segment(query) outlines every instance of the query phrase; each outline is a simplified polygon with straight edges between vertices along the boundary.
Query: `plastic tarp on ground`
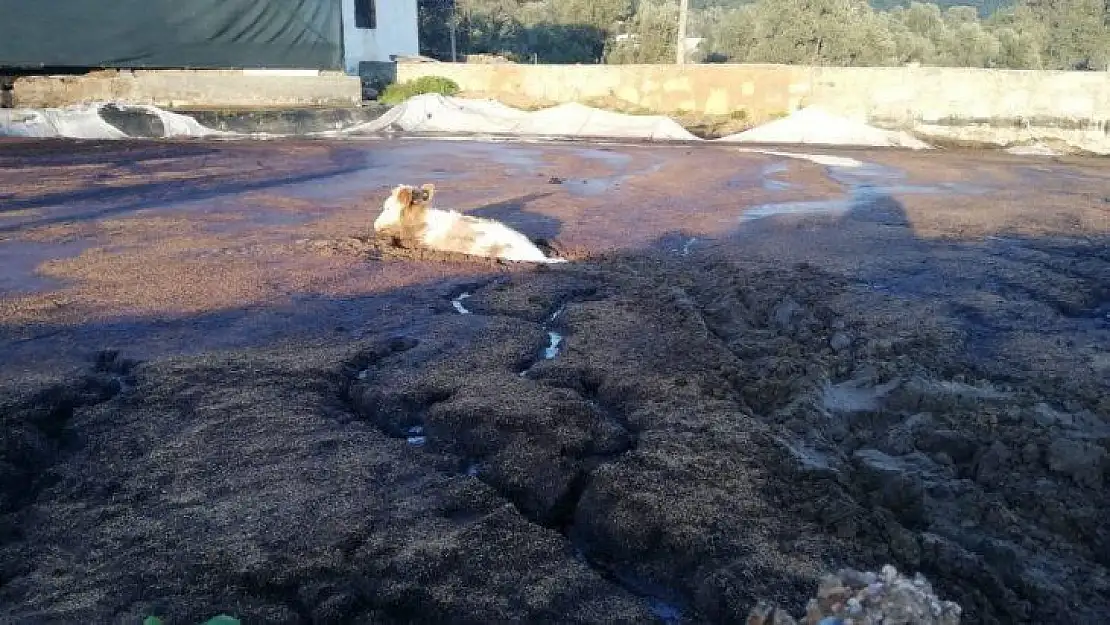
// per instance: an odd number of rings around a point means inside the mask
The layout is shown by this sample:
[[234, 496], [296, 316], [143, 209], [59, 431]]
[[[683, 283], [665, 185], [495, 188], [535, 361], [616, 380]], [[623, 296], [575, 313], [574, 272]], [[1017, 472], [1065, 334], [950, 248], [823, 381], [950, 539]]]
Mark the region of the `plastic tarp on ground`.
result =
[[[496, 135], [505, 136], [613, 139], [718, 143], [762, 143], [897, 147], [921, 149], [931, 147], [906, 133], [887, 131], [825, 113], [816, 109], [805, 109], [791, 116], [745, 132], [712, 141], [701, 140], [669, 117], [656, 115], [630, 115], [606, 111], [572, 103], [532, 112], [516, 109], [492, 100], [478, 100], [427, 94], [414, 97], [392, 108], [377, 119], [345, 129], [311, 133], [317, 136], [337, 137], [391, 132], [448, 134], [457, 136]], [[92, 139], [119, 139], [131, 137], [152, 137], [213, 136], [249, 138], [256, 135], [221, 132], [205, 127], [190, 117], [165, 111], [154, 106], [103, 103], [52, 109], [0, 110], [0, 136], [61, 137]]]
[[930, 145], [905, 132], [885, 130], [843, 117], [833, 115], [815, 107], [809, 107], [798, 111], [784, 118], [735, 134], [720, 138], [716, 141], [727, 143], [805, 144], [880, 147], [898, 147], [916, 149], [930, 149]]
[[[204, 127], [191, 117], [170, 112], [148, 105], [124, 105], [99, 103], [60, 108], [36, 109], [0, 109], [0, 136], [39, 138], [110, 139], [123, 139], [135, 137], [154, 137], [163, 138], [186, 137], [225, 136], [230, 134]], [[135, 132], [140, 125], [143, 132]]]
[[342, 69], [343, 63], [341, 0], [0, 0], [0, 67], [31, 68], [56, 67], [163, 68], [217, 69], [222, 68], [273, 68]]
[[669, 117], [654, 115], [647, 116], [622, 114], [601, 110], [575, 103], [564, 104], [533, 112], [516, 109], [492, 100], [482, 100], [451, 97], [434, 94], [424, 94], [412, 98], [396, 106], [378, 119], [351, 129], [351, 133], [374, 133], [392, 129], [407, 132], [489, 134], [528, 136], [581, 137], [695, 141], [699, 139]]

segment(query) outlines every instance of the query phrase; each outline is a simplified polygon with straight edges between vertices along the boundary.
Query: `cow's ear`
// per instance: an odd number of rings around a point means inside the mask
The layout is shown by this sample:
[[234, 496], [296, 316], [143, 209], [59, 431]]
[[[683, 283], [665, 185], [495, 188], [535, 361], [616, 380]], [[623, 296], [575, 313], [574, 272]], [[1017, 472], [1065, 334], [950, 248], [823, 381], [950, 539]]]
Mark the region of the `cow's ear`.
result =
[[408, 187], [400, 189], [397, 193], [397, 200], [401, 206], [408, 206], [412, 204], [413, 199], [412, 190]]

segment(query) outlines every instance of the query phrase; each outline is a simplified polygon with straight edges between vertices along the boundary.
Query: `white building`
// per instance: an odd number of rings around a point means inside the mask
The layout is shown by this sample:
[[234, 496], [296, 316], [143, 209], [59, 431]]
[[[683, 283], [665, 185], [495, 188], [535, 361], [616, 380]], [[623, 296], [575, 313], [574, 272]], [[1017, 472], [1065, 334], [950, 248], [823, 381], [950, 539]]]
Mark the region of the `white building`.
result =
[[358, 74], [359, 62], [389, 62], [392, 56], [409, 56], [419, 54], [417, 0], [342, 0], [342, 20], [345, 70], [350, 74]]

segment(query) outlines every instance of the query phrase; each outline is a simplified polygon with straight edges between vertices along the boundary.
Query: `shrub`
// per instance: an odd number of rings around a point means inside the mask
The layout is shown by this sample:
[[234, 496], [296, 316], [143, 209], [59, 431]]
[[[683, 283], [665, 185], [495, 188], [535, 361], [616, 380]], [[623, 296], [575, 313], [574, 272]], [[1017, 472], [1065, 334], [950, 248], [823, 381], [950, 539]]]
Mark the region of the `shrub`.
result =
[[457, 94], [460, 90], [458, 84], [449, 78], [437, 76], [426, 76], [402, 83], [395, 83], [388, 86], [379, 97], [379, 101], [386, 104], [397, 104], [413, 96], [429, 93], [437, 93], [448, 96]]

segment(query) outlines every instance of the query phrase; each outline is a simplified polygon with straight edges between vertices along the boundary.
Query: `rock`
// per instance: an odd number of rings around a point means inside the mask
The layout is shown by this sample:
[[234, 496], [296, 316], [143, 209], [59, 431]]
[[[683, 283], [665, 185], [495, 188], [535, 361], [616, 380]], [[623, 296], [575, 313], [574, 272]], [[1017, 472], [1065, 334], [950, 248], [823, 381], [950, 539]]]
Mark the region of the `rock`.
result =
[[1004, 478], [1011, 455], [1009, 450], [1001, 441], [995, 441], [980, 457], [976, 467], [976, 479], [979, 483], [990, 485], [999, 483]]
[[1064, 426], [1065, 427], [1070, 426], [1074, 423], [1071, 415], [1057, 411], [1045, 403], [1038, 403], [1033, 410], [1033, 419], [1036, 424], [1042, 427]]
[[858, 467], [866, 487], [872, 492], [877, 504], [887, 508], [896, 513], [898, 517], [909, 523], [919, 523], [924, 519], [926, 495], [924, 477], [937, 474], [939, 468], [932, 460], [918, 452], [898, 457], [894, 457], [874, 449], [863, 449], [853, 454], [853, 460]]
[[944, 452], [954, 461], [961, 464], [971, 462], [979, 448], [979, 444], [969, 436], [951, 429], [938, 429], [920, 434], [917, 439], [917, 447], [923, 451], [934, 453]]
[[790, 328], [793, 324], [794, 318], [803, 312], [803, 308], [796, 301], [791, 298], [787, 297], [775, 309], [772, 315], [772, 320], [775, 325], [783, 329]]
[[941, 465], [947, 466], [951, 466], [955, 464], [955, 460], [945, 452], [938, 452], [932, 455], [933, 460]]
[[1011, 399], [1011, 395], [989, 388], [974, 386], [960, 382], [929, 379], [921, 376], [915, 376], [899, 387], [888, 399], [887, 405], [890, 409], [941, 413], [961, 409], [971, 409], [980, 408], [986, 405], [995, 405]]
[[892, 521], [886, 526], [891, 554], [902, 562], [916, 567], [920, 562], [921, 556], [921, 550], [916, 537], [914, 533], [904, 528], [899, 524]]
[[1022, 449], [1022, 462], [1027, 465], [1035, 465], [1039, 463], [1041, 458], [1041, 454], [1039, 446], [1035, 443], [1032, 442], [1025, 445]]
[[784, 448], [794, 462], [788, 469], [799, 473], [815, 476], [821, 475], [834, 478], [841, 473], [840, 466], [835, 457], [810, 447], [802, 443], [794, 443], [778, 437], [775, 441]]
[[933, 417], [927, 413], [919, 413], [909, 417], [889, 430], [885, 438], [884, 450], [895, 455], [902, 455], [911, 453], [916, 450], [915, 442], [919, 435], [918, 433], [924, 429], [929, 428], [933, 425]]
[[861, 380], [851, 380], [835, 385], [826, 386], [823, 390], [821, 397], [822, 407], [828, 411], [843, 414], [878, 411], [881, 407], [881, 401], [900, 383], [897, 379], [884, 384], [872, 387]]
[[848, 334], [844, 332], [836, 332], [831, 338], [829, 342], [831, 348], [838, 352], [842, 351], [848, 348], [852, 345], [852, 337]]
[[875, 449], [862, 449], [855, 452], [852, 456], [853, 460], [866, 478], [880, 484], [896, 476], [911, 473], [924, 476], [938, 473], [940, 469], [930, 458], [919, 452], [898, 456], [892, 456]]
[[867, 346], [872, 355], [879, 356], [887, 355], [893, 348], [894, 344], [892, 340], [883, 338], [885, 339], [872, 339], [868, 341]]
[[1081, 485], [1096, 488], [1102, 485], [1102, 475], [1107, 458], [1107, 452], [1102, 447], [1085, 441], [1062, 438], [1057, 438], [1049, 446], [1047, 450], [1047, 460], [1049, 468], [1054, 472], [1067, 475]]
[[774, 607], [773, 605], [761, 600], [751, 609], [746, 620], [746, 625], [768, 625], [773, 617]]

